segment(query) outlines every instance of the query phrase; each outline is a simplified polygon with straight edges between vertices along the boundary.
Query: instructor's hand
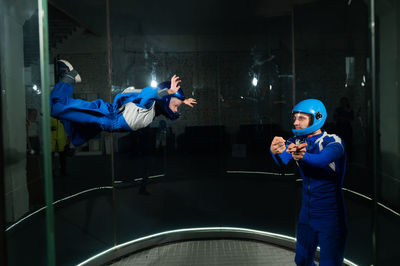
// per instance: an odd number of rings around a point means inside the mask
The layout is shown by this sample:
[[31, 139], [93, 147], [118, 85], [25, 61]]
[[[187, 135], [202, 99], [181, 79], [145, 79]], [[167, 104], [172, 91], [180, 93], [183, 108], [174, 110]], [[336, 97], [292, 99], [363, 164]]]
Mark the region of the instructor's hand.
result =
[[270, 149], [271, 151], [274, 155], [283, 153], [286, 149], [285, 142], [286, 142], [282, 137], [276, 136], [275, 136], [271, 143]]
[[307, 143], [303, 143], [301, 144], [297, 144], [299, 145], [292, 144], [288, 146], [287, 152], [291, 153], [294, 160], [299, 160], [303, 158], [306, 152], [306, 149]]

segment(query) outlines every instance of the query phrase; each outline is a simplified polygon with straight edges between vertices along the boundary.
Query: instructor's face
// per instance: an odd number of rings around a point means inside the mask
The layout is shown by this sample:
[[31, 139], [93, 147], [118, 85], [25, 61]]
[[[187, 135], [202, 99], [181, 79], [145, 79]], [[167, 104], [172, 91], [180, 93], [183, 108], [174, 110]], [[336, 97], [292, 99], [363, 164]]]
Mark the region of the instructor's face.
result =
[[295, 113], [293, 116], [293, 120], [294, 120], [293, 124], [296, 130], [299, 130], [307, 128], [310, 124], [310, 115], [302, 113]]
[[179, 106], [182, 104], [182, 100], [178, 99], [179, 98], [172, 97], [170, 103], [169, 102], [169, 107], [172, 112], [177, 113], [178, 111]]

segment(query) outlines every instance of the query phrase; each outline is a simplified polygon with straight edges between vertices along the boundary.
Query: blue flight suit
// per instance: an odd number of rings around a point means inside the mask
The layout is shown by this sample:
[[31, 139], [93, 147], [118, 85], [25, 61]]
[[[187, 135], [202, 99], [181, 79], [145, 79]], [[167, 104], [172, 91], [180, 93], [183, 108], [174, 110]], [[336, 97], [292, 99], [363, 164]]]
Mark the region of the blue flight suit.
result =
[[57, 118], [63, 123], [65, 131], [67, 132], [73, 145], [77, 146], [81, 145], [90, 139], [95, 137], [102, 131], [116, 132], [121, 131], [132, 131], [132, 129], [127, 123], [124, 118], [122, 110], [124, 105], [131, 102], [135, 103], [139, 107], [145, 109], [151, 108], [156, 100], [161, 100], [160, 95], [164, 96], [169, 94], [164, 89], [162, 93], [157, 88], [147, 87], [138, 92], [126, 93], [121, 93], [116, 95], [112, 104], [99, 99], [90, 102], [79, 99], [71, 98], [73, 91], [73, 85], [62, 82], [58, 82], [53, 89], [50, 96], [50, 102], [51, 116]]
[[[314, 265], [315, 252], [318, 245], [320, 246], [320, 266], [337, 265], [342, 265], [343, 260], [345, 243], [347, 232], [347, 218], [345, 213], [345, 209], [342, 188], [346, 165], [346, 158], [343, 144], [341, 139], [336, 135], [331, 135], [322, 130], [322, 133], [314, 136], [296, 136], [289, 139], [286, 143], [286, 147], [292, 143], [297, 144], [307, 142], [306, 152], [304, 156], [301, 160], [296, 161], [303, 180], [302, 197], [302, 204], [298, 222], [296, 252], [295, 261], [297, 265]], [[292, 158], [291, 154], [286, 151], [281, 154], [272, 156], [277, 164], [282, 166], [287, 164]]]

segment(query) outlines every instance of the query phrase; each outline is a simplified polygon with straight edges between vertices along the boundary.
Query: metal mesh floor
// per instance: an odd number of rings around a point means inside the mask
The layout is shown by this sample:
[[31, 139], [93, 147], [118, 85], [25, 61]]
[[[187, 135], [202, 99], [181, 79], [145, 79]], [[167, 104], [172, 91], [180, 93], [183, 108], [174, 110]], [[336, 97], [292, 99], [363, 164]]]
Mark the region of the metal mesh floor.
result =
[[259, 242], [244, 240], [239, 240], [223, 239], [221, 240], [194, 240], [168, 244], [156, 247], [133, 254], [118, 261], [114, 261], [111, 265], [117, 266], [134, 265], [169, 265], [173, 266], [186, 265], [205, 265], [209, 266], [214, 265], [277, 265], [283, 266], [288, 265], [295, 265], [294, 260], [295, 252], [277, 246]]

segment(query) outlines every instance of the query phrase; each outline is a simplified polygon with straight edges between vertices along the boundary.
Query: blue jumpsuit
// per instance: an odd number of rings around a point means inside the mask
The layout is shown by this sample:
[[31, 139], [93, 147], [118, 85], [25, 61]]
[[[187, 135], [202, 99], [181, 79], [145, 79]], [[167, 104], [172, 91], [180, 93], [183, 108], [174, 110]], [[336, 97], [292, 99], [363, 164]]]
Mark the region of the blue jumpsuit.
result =
[[[299, 144], [305, 142], [307, 143], [307, 151], [302, 159], [296, 162], [303, 180], [302, 197], [302, 204], [298, 222], [296, 252], [295, 261], [297, 265], [314, 265], [314, 258], [316, 249], [319, 244], [320, 248], [320, 266], [333, 265], [342, 265], [343, 260], [345, 243], [347, 232], [347, 221], [343, 197], [342, 187], [346, 164], [346, 158], [342, 141], [337, 135], [329, 135], [324, 131], [320, 134], [308, 137], [304, 137], [296, 136], [289, 139], [286, 143], [287, 146], [292, 143]], [[272, 156], [276, 163], [282, 166], [287, 164], [292, 158], [291, 154], [285, 151], [281, 154]]]
[[132, 128], [128, 125], [123, 116], [122, 111], [124, 105], [130, 102], [134, 103], [139, 107], [144, 109], [151, 108], [155, 100], [160, 99], [159, 92], [156, 88], [148, 87], [144, 88], [141, 92], [116, 94], [113, 104], [104, 101], [100, 99], [90, 102], [79, 99], [71, 98], [73, 91], [73, 85], [59, 81], [52, 90], [50, 97], [50, 102], [51, 116], [57, 118], [62, 122], [67, 133], [73, 145], [77, 146], [81, 145], [90, 139], [95, 137], [102, 131], [116, 132], [121, 131], [132, 131]]

